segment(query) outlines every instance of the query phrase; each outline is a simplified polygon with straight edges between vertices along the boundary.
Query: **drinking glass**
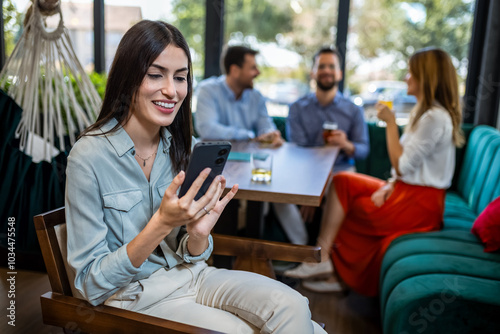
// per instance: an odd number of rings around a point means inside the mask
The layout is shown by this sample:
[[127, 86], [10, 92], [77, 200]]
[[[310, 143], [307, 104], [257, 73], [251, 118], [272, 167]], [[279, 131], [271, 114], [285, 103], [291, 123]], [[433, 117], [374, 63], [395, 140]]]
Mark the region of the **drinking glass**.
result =
[[331, 121], [325, 121], [323, 124], [322, 129], [323, 127], [323, 134], [322, 134], [325, 145], [327, 142], [327, 138], [333, 134], [333, 130], [334, 131], [338, 129], [338, 125], [337, 122]]
[[380, 94], [378, 97], [378, 102], [385, 105], [391, 110], [393, 110], [393, 103], [394, 99], [392, 95], [388, 94]]
[[[380, 103], [386, 105], [390, 110], [394, 112], [393, 105], [394, 97], [390, 94], [386, 94], [380, 94], [378, 97], [378, 103]], [[379, 120], [378, 119], [377, 126], [381, 127], [385, 127], [386, 125], [385, 121]]]
[[251, 170], [252, 176], [251, 178], [253, 182], [259, 182], [270, 183], [272, 176], [272, 155], [268, 153], [263, 153], [260, 152], [256, 153], [252, 153], [250, 162], [251, 164]]

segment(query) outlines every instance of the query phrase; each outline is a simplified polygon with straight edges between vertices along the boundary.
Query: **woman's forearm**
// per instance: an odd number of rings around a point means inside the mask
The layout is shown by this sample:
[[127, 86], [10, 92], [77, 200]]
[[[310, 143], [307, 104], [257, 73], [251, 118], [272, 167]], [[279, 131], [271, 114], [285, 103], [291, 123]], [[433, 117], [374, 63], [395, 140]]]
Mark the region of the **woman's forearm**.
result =
[[206, 237], [198, 239], [195, 238], [190, 235], [190, 236], [187, 242], [187, 247], [188, 251], [191, 256], [198, 256], [202, 254], [208, 247], [209, 246], [209, 242], [208, 237]]
[[393, 122], [388, 122], [386, 129], [386, 135], [387, 147], [390, 160], [391, 164], [395, 169], [398, 175], [400, 175], [399, 168], [399, 159], [403, 152], [403, 148], [399, 141], [399, 130], [397, 125], [395, 121]]
[[132, 264], [137, 268], [141, 266], [142, 264], [156, 248], [163, 239], [170, 233], [172, 229], [159, 222], [159, 216], [157, 212], [151, 219], [144, 229], [132, 240], [131, 240], [127, 246], [127, 254]]

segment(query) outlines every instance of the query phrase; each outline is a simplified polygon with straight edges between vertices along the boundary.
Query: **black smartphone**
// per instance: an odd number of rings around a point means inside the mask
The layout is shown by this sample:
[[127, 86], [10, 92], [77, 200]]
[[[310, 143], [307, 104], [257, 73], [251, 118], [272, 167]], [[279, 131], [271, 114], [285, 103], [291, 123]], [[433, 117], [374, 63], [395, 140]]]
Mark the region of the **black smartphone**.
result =
[[204, 182], [194, 199], [197, 200], [203, 196], [216, 176], [221, 174], [223, 170], [231, 148], [231, 143], [227, 141], [212, 141], [208, 142], [199, 142], [194, 147], [187, 167], [185, 180], [180, 189], [179, 193], [179, 197], [184, 196], [191, 186], [194, 181], [199, 175], [201, 171], [208, 167], [212, 168], [210, 174]]

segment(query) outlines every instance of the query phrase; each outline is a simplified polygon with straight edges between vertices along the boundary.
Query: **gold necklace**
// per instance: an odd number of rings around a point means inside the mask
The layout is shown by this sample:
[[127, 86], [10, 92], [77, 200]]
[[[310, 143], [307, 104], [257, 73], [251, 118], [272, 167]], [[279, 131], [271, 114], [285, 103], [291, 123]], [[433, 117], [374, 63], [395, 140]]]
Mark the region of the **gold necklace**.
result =
[[140, 155], [136, 153], [136, 156], [142, 160], [143, 160], [143, 167], [147, 166], [146, 165], [146, 161], [150, 159], [152, 156], [157, 154], [157, 151], [155, 151], [155, 152], [151, 154], [151, 155], [146, 158], [141, 157]]
[[146, 158], [141, 157], [137, 152], [137, 149], [136, 152], [136, 156], [142, 160], [143, 160], [143, 167], [147, 166], [146, 165], [146, 161], [150, 159], [153, 156], [157, 154], [158, 146], [159, 146], [159, 142], [157, 143], [157, 147], [155, 151], [156, 152], [154, 152], [149, 156]]

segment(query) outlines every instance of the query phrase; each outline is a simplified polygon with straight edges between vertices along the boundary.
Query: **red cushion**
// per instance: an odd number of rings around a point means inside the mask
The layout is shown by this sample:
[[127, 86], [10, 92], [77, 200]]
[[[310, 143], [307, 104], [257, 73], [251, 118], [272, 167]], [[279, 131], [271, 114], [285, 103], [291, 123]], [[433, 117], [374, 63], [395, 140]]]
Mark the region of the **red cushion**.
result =
[[472, 228], [471, 232], [477, 236], [485, 245], [484, 252], [492, 252], [500, 249], [500, 197], [498, 197], [492, 201], [476, 219]]

